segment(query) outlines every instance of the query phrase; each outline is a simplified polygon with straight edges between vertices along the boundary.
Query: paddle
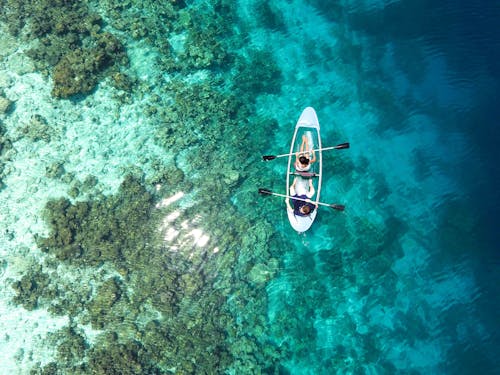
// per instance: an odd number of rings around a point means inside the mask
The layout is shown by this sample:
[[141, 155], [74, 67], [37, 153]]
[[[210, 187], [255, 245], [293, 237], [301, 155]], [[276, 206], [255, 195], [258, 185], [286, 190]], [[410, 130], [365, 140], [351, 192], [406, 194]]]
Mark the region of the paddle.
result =
[[309, 200], [282, 194], [276, 193], [264, 188], [259, 188], [259, 194], [264, 195], [270, 195], [287, 198], [291, 198], [290, 199], [302, 201], [329, 207], [335, 209], [335, 210], [344, 211], [345, 207], [344, 205], [336, 204], [330, 204], [319, 202], [313, 202]]
[[[345, 149], [350, 147], [350, 143], [341, 143], [341, 144], [334, 146], [319, 149], [309, 150], [311, 151], [306, 151], [304, 152], [321, 151], [325, 151], [335, 149]], [[274, 155], [266, 155], [262, 156], [263, 160], [266, 161], [273, 160], [277, 158], [293, 155], [299, 154], [303, 152], [296, 152], [294, 153], [288, 154]]]

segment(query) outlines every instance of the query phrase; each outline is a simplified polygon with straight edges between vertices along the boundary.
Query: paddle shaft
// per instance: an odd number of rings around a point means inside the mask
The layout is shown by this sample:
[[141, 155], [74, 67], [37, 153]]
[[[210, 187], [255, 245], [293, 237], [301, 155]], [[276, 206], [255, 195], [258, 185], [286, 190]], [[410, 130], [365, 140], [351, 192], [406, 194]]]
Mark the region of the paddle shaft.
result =
[[321, 202], [315, 202], [305, 199], [296, 197], [288, 196], [290, 195], [281, 194], [269, 191], [266, 191], [264, 194], [272, 195], [280, 197], [287, 198], [291, 199], [320, 205], [325, 206], [332, 207], [333, 205]]
[[291, 155], [295, 155], [306, 152], [326, 151], [328, 150], [346, 148], [348, 147], [348, 143], [344, 144], [338, 145], [324, 148], [309, 150], [300, 151], [292, 153], [278, 155], [274, 155], [264, 156], [265, 161], [269, 156], [269, 159], [271, 159], [289, 156]]

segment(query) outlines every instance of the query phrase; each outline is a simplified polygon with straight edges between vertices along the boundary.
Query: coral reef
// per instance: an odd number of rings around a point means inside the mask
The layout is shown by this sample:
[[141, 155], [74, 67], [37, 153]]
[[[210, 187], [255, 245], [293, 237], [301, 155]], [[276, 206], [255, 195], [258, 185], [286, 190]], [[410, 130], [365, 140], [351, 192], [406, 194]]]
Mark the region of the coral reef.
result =
[[116, 197], [96, 199], [91, 202], [78, 202], [74, 205], [67, 199], [62, 198], [48, 203], [47, 208], [47, 219], [52, 228], [51, 235], [46, 238], [39, 238], [38, 243], [41, 249], [53, 254], [59, 259], [77, 265], [99, 265], [106, 261], [124, 261], [127, 257], [132, 256], [130, 249], [136, 252], [143, 248], [143, 238], [146, 233], [141, 227], [148, 219], [154, 202], [150, 193], [141, 185], [140, 180], [129, 175], [121, 185], [121, 194]]
[[192, 12], [189, 17], [183, 17], [182, 28], [188, 30], [187, 37], [184, 44], [184, 48], [180, 51], [179, 55], [180, 65], [184, 71], [193, 69], [216, 68], [220, 67], [231, 62], [232, 59], [227, 47], [229, 31], [228, 28], [231, 23], [231, 12], [228, 6], [219, 2], [219, 8], [215, 10], [205, 9], [201, 9], [196, 12]]
[[[83, 332], [80, 332], [72, 326], [68, 326], [53, 334], [50, 338], [51, 343], [57, 347], [57, 362], [51, 362], [40, 369], [31, 371], [31, 375], [45, 375], [63, 373], [69, 373], [81, 375], [90, 373], [93, 374], [159, 374], [164, 373], [156, 366], [150, 362], [143, 346], [138, 341], [128, 341], [124, 343], [118, 342], [117, 335], [109, 334], [103, 336], [96, 345], [90, 348], [85, 340]], [[88, 356], [89, 360], [85, 362], [80, 361], [84, 356]]]
[[[48, 201], [44, 215], [50, 230], [48, 235], [35, 238], [39, 248], [47, 255], [43, 270], [34, 268], [12, 285], [17, 292], [16, 302], [31, 308], [46, 308], [54, 314], [69, 316], [73, 328], [64, 330], [54, 343], [62, 357], [42, 368], [42, 373], [185, 373], [278, 373], [285, 370], [278, 363], [288, 355], [285, 345], [280, 348], [270, 339], [267, 312], [266, 285], [278, 272], [284, 244], [255, 208], [253, 192], [260, 146], [251, 142], [249, 135], [264, 138], [271, 120], [253, 114], [253, 97], [262, 92], [278, 92], [278, 85], [264, 82], [253, 84], [252, 79], [279, 81], [280, 74], [270, 55], [255, 51], [247, 60], [236, 55], [242, 41], [239, 35], [232, 35], [234, 14], [230, 1], [214, 1], [211, 6], [187, 7], [180, 1], [162, 2], [146, 1], [139, 6], [132, 2], [105, 1], [105, 18], [115, 28], [153, 45], [160, 53], [159, 65], [173, 76], [154, 87], [138, 86], [149, 93], [155, 90], [156, 95], [142, 95], [147, 102], [144, 113], [151, 122], [159, 124], [155, 142], [175, 158], [169, 166], [155, 160], [150, 167], [155, 173], [146, 180], [134, 174], [127, 174], [116, 195], [101, 195], [95, 187], [100, 183], [94, 178], [76, 182], [55, 163], [46, 173], [69, 183], [69, 196]], [[67, 44], [72, 46], [55, 55], [44, 49], [33, 49], [32, 56], [53, 71], [54, 96], [65, 97], [91, 91], [105, 72], [112, 72], [124, 49], [100, 30], [101, 18], [86, 13], [83, 5], [58, 2], [60, 7], [87, 15], [81, 29], [70, 32], [64, 20], [60, 26], [62, 39], [37, 27], [38, 37], [51, 46]], [[171, 223], [185, 232], [181, 241], [170, 243], [159, 229], [166, 217], [176, 213], [182, 216]], [[195, 200], [181, 210], [176, 203], [161, 208], [158, 204], [178, 191], [194, 194]], [[93, 275], [91, 283], [79, 278], [79, 287], [53, 271], [60, 264], [78, 273]], [[118, 86], [129, 90], [136, 80], [115, 70], [110, 78]], [[208, 232], [206, 242], [193, 244], [188, 226], [199, 226]], [[78, 325], [87, 325], [101, 332], [91, 346]], [[35, 282], [48, 277], [56, 292], [45, 293]], [[182, 42], [174, 46], [169, 43], [177, 38]], [[191, 79], [202, 69], [202, 78]], [[233, 204], [237, 193], [239, 205]], [[270, 208], [264, 215], [273, 215]], [[23, 4], [28, 10], [35, 6]]]
[[52, 76], [54, 84], [52, 94], [56, 97], [66, 98], [76, 94], [86, 94], [93, 90], [103, 75], [102, 72], [114, 64], [117, 59], [126, 59], [122, 45], [111, 33], [102, 33], [96, 42], [96, 46], [92, 48], [80, 48], [70, 51], [61, 58], [54, 68]]
[[90, 373], [97, 374], [106, 374], [115, 375], [127, 374], [132, 375], [151, 374], [153, 375], [162, 373], [154, 364], [150, 363], [143, 346], [138, 341], [129, 341], [125, 343], [120, 343], [110, 337], [103, 346], [98, 346], [89, 353], [90, 360], [87, 366]]
[[[266, 340], [267, 322], [263, 321], [266, 305], [265, 285], [277, 271], [278, 261], [274, 259], [285, 246], [270, 235], [274, 230], [268, 225], [261, 222], [252, 197], [242, 205], [244, 217], [232, 203], [232, 195], [247, 182], [248, 177], [257, 174], [255, 162], [258, 154], [257, 146], [248, 142], [247, 127], [242, 127], [251, 115], [251, 107], [241, 99], [220, 89], [216, 78], [202, 84], [186, 85], [179, 81], [173, 81], [164, 87], [176, 104], [158, 112], [166, 126], [159, 129], [157, 142], [169, 150], [182, 150], [189, 146], [189, 152], [186, 156], [187, 175], [196, 188], [196, 195], [201, 203], [186, 209], [187, 217], [201, 216], [204, 228], [210, 228], [211, 242], [224, 251], [217, 257], [217, 263], [212, 263], [210, 257], [200, 259], [194, 254], [191, 263], [199, 263], [205, 277], [205, 282], [199, 285], [200, 279], [192, 279], [189, 272], [185, 273], [179, 288], [187, 293], [190, 289], [195, 296], [205, 292], [210, 275], [219, 275], [215, 281], [218, 293], [235, 296], [225, 307], [226, 314], [219, 310], [211, 311], [209, 315], [227, 316], [223, 329], [232, 344], [225, 346], [228, 363], [222, 361], [217, 369], [230, 368], [236, 373], [264, 368], [276, 369], [281, 354]], [[266, 123], [267, 119], [255, 119], [255, 132], [260, 133], [266, 128], [258, 126], [259, 122]], [[206, 318], [200, 317], [200, 324], [204, 319], [206, 324]], [[211, 362], [203, 362], [206, 367]], [[209, 330], [215, 332], [216, 326]], [[237, 323], [231, 320], [237, 317]]]
[[54, 67], [53, 76], [54, 87], [52, 92], [54, 96], [66, 98], [72, 95], [80, 93], [84, 94], [90, 92], [96, 85], [98, 81], [98, 77], [96, 73], [98, 73], [106, 63], [106, 58], [97, 50], [90, 50], [78, 49], [68, 53], [59, 60], [58, 64]]
[[112, 308], [122, 297], [122, 292], [120, 284], [116, 278], [110, 278], [103, 283], [98, 289], [96, 295], [89, 304], [88, 309], [90, 316], [92, 326], [96, 329], [103, 329], [112, 319]]
[[89, 347], [86, 341], [83, 333], [77, 328], [69, 325], [54, 333], [49, 339], [57, 348], [57, 360], [62, 363], [71, 363], [79, 360]]
[[101, 28], [102, 20], [100, 16], [89, 9], [86, 2], [57, 0], [53, 1], [44, 0], [35, 2], [23, 0], [3, 0], [1, 8], [7, 10], [0, 15], [0, 19], [7, 23], [12, 34], [20, 34], [29, 41], [35, 41], [34, 47], [27, 54], [34, 59], [38, 70], [47, 73], [51, 73], [54, 85], [52, 93], [55, 97], [66, 98], [78, 94], [87, 94], [93, 90], [98, 82], [108, 75], [115, 74], [119, 67], [127, 64], [128, 60], [123, 47], [116, 37], [108, 32], [103, 32]]
[[[233, 12], [229, 3], [225, 1], [215, 1], [214, 4], [204, 3], [197, 4], [197, 6], [188, 8], [183, 1], [170, 0], [160, 3], [150, 0], [142, 2], [140, 7], [128, 6], [121, 1], [108, 0], [101, 5], [106, 9], [109, 22], [117, 29], [125, 32], [134, 38], [146, 41], [160, 52], [159, 62], [165, 70], [173, 72], [182, 72], [186, 73], [195, 69], [219, 69], [232, 61], [231, 55], [228, 51], [230, 47], [231, 28]], [[172, 39], [182, 40], [182, 42], [171, 44]], [[164, 36], [169, 34], [170, 38]]]
[[[158, 217], [151, 213], [155, 200], [138, 178], [127, 176], [118, 194], [110, 197], [98, 196], [91, 201], [71, 203], [66, 198], [48, 202], [46, 216], [51, 228], [50, 236], [36, 240], [42, 249], [67, 264], [81, 267], [94, 267], [109, 263], [121, 274], [121, 278], [105, 277], [92, 295], [84, 291], [82, 295], [71, 292], [72, 287], [52, 274], [50, 278], [37, 267], [13, 285], [18, 295], [16, 301], [31, 309], [39, 306], [40, 300], [55, 314], [66, 314], [83, 324], [90, 323], [94, 328], [117, 333], [116, 343], [93, 347], [86, 355], [90, 358], [84, 368], [107, 373], [141, 373], [146, 368], [153, 373], [165, 373], [167, 368], [178, 368], [187, 373], [203, 372], [214, 373], [219, 369], [228, 367], [239, 352], [227, 348], [227, 331], [238, 332], [225, 303], [227, 289], [213, 288], [213, 283], [223, 281], [216, 278], [219, 258], [183, 258], [183, 254], [170, 253], [158, 240]], [[145, 325], [137, 324], [140, 315], [145, 313], [144, 304], [149, 304], [164, 317], [160, 320], [152, 320]], [[256, 338], [250, 340], [247, 333], [241, 333], [247, 350], [259, 351]], [[78, 360], [64, 365], [58, 362], [57, 368], [78, 373]], [[174, 170], [168, 183], [180, 183], [183, 176]], [[224, 255], [224, 262], [234, 262], [237, 258], [232, 250]], [[46, 287], [49, 279], [51, 285], [58, 285], [56, 291]], [[202, 263], [204, 269], [193, 273], [193, 267], [199, 268]], [[161, 364], [161, 370], [151, 367], [153, 363]], [[228, 274], [221, 274], [222, 279], [235, 277]], [[51, 371], [55, 365], [49, 364], [46, 371]], [[249, 228], [251, 224], [243, 222], [239, 224]], [[232, 247], [238, 240], [234, 234]], [[253, 361], [250, 355], [245, 361]]]
[[38, 302], [39, 298], [47, 298], [49, 299], [54, 298], [57, 292], [55, 287], [51, 284], [50, 276], [42, 271], [41, 266], [38, 266], [29, 273], [24, 275], [20, 280], [13, 283], [13, 288], [16, 293], [14, 300], [15, 303], [23, 305], [27, 310], [32, 310], [38, 307]]
[[[266, 322], [256, 319], [257, 315], [265, 316], [265, 295], [254, 290], [255, 286], [261, 289], [277, 269], [277, 260], [268, 261], [270, 254], [266, 243], [274, 243], [269, 236], [270, 228], [263, 224], [256, 225], [240, 217], [229, 201], [231, 190], [218, 183], [207, 184], [203, 206], [206, 206], [210, 190], [217, 189], [223, 200], [216, 200], [208, 207], [196, 206], [186, 212], [187, 216], [203, 214], [208, 228], [214, 228], [213, 239], [224, 251], [219, 257], [184, 257], [183, 253], [172, 253], [159, 242], [157, 236], [158, 218], [151, 212], [157, 199], [145, 187], [139, 178], [127, 176], [116, 196], [96, 196], [91, 200], [72, 203], [65, 198], [48, 202], [45, 216], [51, 227], [49, 237], [37, 239], [40, 248], [67, 264], [82, 267], [96, 267], [110, 262], [122, 276], [123, 282], [115, 277], [104, 279], [92, 297], [86, 292], [82, 295], [70, 293], [71, 286], [54, 279], [55, 275], [51, 275], [51, 282], [60, 286], [56, 295], [44, 295], [42, 289], [30, 286], [22, 287], [28, 280], [40, 278], [35, 272], [13, 286], [19, 291], [18, 303], [26, 299], [26, 305], [35, 308], [41, 296], [53, 313], [65, 314], [100, 329], [117, 333], [121, 341], [133, 339], [130, 347], [143, 353], [142, 357], [127, 357], [138, 353], [127, 351], [128, 344], [118, 344], [88, 352], [89, 360], [85, 368], [135, 371], [151, 363], [159, 364], [159, 374], [172, 367], [187, 373], [207, 372], [215, 373], [222, 368], [243, 368], [254, 365], [256, 354], [261, 352], [261, 338]], [[185, 175], [179, 170], [169, 165], [151, 184], [161, 183], [171, 187], [184, 186]], [[144, 324], [129, 324], [145, 313], [144, 304], [149, 304], [165, 318]], [[279, 355], [268, 348], [266, 354], [258, 354], [260, 362], [272, 367]], [[232, 314], [241, 314], [242, 305], [247, 305], [255, 298], [247, 320], [241, 318], [236, 326]], [[110, 363], [103, 359], [115, 355], [108, 351], [119, 353], [130, 361], [129, 367], [124, 362]], [[58, 364], [57, 368], [78, 373], [80, 367], [73, 360], [72, 364]], [[237, 304], [226, 305], [227, 293], [238, 293]], [[224, 215], [212, 215], [210, 211], [218, 205]], [[214, 164], [221, 169], [213, 173], [224, 174], [224, 165]], [[248, 232], [242, 243], [237, 234]], [[220, 264], [226, 264], [227, 269], [220, 273]], [[47, 373], [53, 370], [55, 365], [47, 365]], [[234, 251], [238, 248], [244, 259]], [[227, 344], [228, 334], [233, 344]], [[131, 287], [134, 291], [132, 296], [128, 291]], [[247, 285], [246, 273], [251, 281]], [[160, 194], [171, 190], [159, 190]], [[233, 268], [235, 273], [227, 272]]]

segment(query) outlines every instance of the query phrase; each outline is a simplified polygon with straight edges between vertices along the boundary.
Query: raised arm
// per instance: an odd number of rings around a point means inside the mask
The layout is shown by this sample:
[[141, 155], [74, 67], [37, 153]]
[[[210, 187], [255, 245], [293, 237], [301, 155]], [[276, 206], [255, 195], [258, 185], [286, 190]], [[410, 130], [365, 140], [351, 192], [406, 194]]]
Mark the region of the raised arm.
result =
[[312, 157], [310, 161], [311, 164], [315, 162], [316, 160], [316, 155], [314, 149], [312, 149]]

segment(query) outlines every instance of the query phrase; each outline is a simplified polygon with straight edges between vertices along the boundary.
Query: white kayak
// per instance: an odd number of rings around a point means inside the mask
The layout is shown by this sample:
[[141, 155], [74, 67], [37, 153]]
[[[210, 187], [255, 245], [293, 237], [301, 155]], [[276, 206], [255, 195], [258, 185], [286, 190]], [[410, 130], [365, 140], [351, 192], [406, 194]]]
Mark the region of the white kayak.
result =
[[[311, 107], [307, 107], [303, 111], [296, 124], [291, 144], [287, 170], [286, 185], [286, 193], [292, 196], [295, 195], [303, 196], [309, 189], [310, 180], [312, 181], [315, 192], [315, 194], [310, 197], [311, 203], [316, 204], [316, 208], [308, 215], [298, 214], [297, 210], [286, 209], [291, 226], [298, 232], [305, 232], [310, 228], [316, 217], [317, 213], [317, 202], [319, 202], [321, 189], [322, 175], [322, 161], [320, 127], [318, 119], [315, 110]], [[310, 168], [297, 167], [296, 162], [298, 154], [303, 154], [311, 160], [316, 159], [314, 163], [310, 163]], [[291, 192], [290, 187], [295, 179], [296, 183]], [[296, 200], [296, 205], [303, 205], [304, 202]], [[294, 208], [294, 200], [290, 198], [290, 205]]]

